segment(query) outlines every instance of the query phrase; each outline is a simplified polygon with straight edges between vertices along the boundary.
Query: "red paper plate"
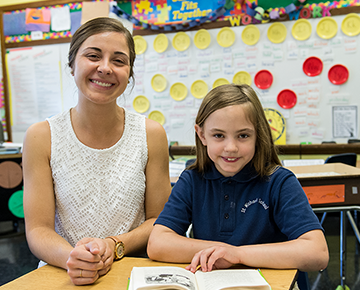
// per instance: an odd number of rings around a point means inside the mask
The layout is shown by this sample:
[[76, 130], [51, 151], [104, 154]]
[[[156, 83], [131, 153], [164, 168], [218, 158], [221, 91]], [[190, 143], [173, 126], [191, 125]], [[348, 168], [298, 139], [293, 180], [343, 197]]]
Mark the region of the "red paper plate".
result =
[[306, 75], [312, 77], [319, 75], [322, 71], [323, 67], [323, 63], [319, 58], [315, 57], [310, 57], [306, 59], [303, 64], [303, 70]]
[[292, 90], [286, 89], [280, 92], [277, 97], [277, 102], [279, 105], [281, 107], [285, 109], [289, 109], [295, 106], [295, 105], [297, 101], [297, 97], [295, 93]]
[[273, 81], [273, 77], [271, 73], [267, 70], [261, 70], [255, 75], [254, 82], [256, 86], [260, 89], [267, 89], [271, 86]]
[[344, 83], [348, 80], [349, 75], [349, 71], [348, 70], [345, 66], [338, 64], [331, 67], [328, 73], [328, 77], [331, 83], [335, 84], [336, 85], [340, 85]]

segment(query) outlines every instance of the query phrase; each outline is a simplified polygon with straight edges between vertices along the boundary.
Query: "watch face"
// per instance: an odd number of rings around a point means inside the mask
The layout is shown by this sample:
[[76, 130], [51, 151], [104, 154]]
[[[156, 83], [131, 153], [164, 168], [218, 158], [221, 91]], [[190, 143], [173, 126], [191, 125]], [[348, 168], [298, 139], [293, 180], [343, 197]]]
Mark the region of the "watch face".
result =
[[117, 255], [116, 259], [121, 259], [124, 255], [124, 246], [123, 242], [118, 242], [116, 245], [116, 257]]
[[265, 108], [264, 110], [266, 118], [269, 124], [272, 134], [274, 142], [278, 141], [279, 140], [283, 137], [285, 137], [285, 132], [286, 126], [285, 119], [282, 114], [278, 111], [274, 109], [270, 108]]

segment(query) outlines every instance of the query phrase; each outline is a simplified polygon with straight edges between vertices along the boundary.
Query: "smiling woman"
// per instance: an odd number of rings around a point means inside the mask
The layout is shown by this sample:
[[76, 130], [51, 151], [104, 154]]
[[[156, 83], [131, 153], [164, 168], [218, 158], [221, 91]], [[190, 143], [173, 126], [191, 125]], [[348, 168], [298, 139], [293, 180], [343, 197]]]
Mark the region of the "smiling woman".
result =
[[144, 254], [147, 242], [153, 223], [163, 207], [171, 190], [169, 176], [167, 139], [163, 127], [156, 122], [118, 106], [116, 100], [124, 92], [133, 73], [133, 66], [135, 58], [134, 41], [128, 30], [117, 20], [105, 17], [91, 20], [82, 25], [73, 36], [69, 52], [68, 61], [78, 89], [78, 102], [76, 106], [45, 121], [32, 125], [26, 133], [23, 150], [24, 186], [24, 206], [27, 239], [32, 253], [44, 262], [66, 269], [73, 283], [77, 285], [91, 284], [109, 271], [114, 260], [121, 259], [123, 255]]

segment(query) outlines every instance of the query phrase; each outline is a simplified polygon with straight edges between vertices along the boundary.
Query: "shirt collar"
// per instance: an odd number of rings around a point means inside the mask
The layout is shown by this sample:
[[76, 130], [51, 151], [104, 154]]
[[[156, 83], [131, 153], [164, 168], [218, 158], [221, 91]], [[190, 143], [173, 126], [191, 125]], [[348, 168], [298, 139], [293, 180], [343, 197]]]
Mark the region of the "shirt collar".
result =
[[213, 162], [211, 168], [211, 169], [207, 171], [204, 175], [205, 179], [213, 180], [220, 179], [221, 181], [225, 181], [232, 180], [239, 182], [246, 182], [251, 180], [257, 177], [258, 175], [251, 161], [250, 161], [242, 170], [235, 175], [231, 177], [224, 177], [216, 168]]

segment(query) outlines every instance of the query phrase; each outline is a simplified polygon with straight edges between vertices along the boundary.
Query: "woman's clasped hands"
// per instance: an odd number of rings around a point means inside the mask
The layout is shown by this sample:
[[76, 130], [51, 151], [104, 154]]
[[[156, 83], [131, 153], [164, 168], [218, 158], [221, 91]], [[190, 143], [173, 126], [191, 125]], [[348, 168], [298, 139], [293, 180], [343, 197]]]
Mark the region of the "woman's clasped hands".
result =
[[111, 239], [89, 238], [84, 238], [79, 241], [71, 252], [67, 261], [67, 270], [72, 282], [76, 285], [84, 285], [93, 283], [101, 276], [106, 274], [110, 269], [114, 259], [114, 243]]

